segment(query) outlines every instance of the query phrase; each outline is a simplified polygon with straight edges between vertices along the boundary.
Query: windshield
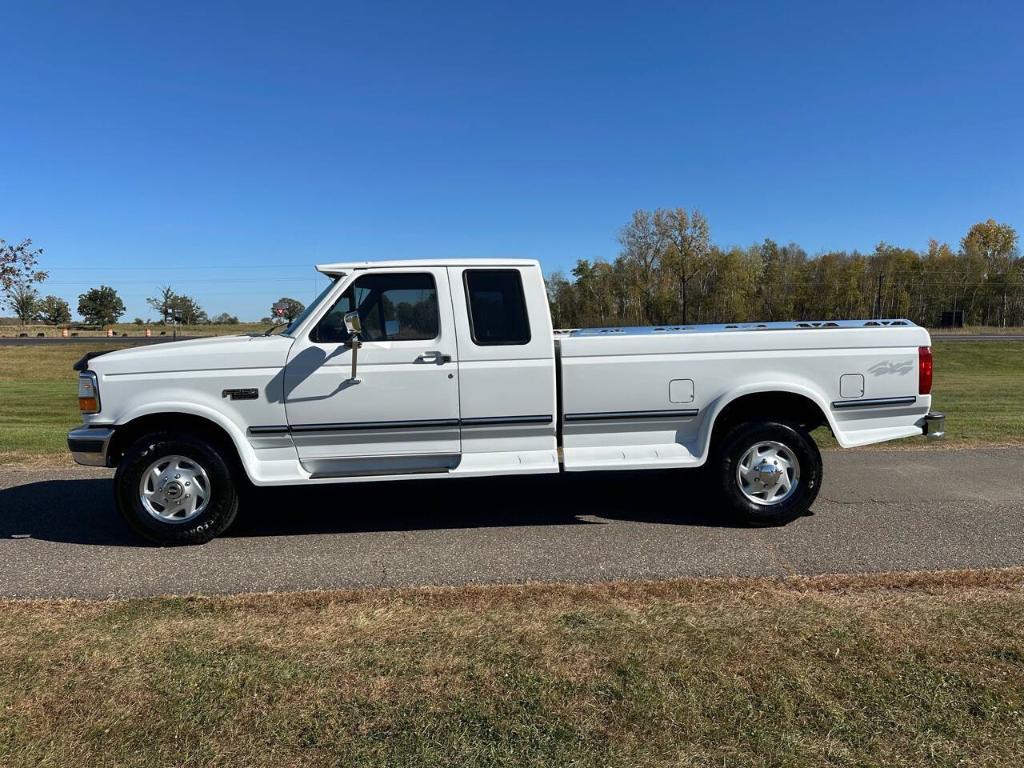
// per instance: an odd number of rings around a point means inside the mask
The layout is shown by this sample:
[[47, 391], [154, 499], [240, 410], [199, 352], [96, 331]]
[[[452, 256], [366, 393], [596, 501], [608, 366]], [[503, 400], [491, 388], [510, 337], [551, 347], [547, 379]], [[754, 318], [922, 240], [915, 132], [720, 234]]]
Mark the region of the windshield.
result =
[[331, 291], [339, 278], [335, 277], [325, 289], [291, 322], [287, 328], [281, 335], [291, 335], [304, 321], [309, 315], [313, 313]]

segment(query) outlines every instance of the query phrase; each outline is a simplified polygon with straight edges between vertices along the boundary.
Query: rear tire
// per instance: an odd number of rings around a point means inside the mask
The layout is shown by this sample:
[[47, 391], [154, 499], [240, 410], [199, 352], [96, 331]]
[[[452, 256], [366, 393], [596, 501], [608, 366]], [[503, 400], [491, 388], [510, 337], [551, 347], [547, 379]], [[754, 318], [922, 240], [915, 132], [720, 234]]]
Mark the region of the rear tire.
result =
[[820, 452], [812, 437], [802, 427], [770, 420], [746, 422], [736, 425], [725, 435], [713, 459], [712, 471], [719, 492], [734, 519], [752, 526], [772, 526], [784, 524], [806, 513], [818, 495], [823, 477], [823, 467]]
[[239, 505], [239, 496], [229, 462], [220, 446], [200, 436], [171, 432], [157, 432], [142, 436], [127, 450], [119, 464], [115, 476], [115, 497], [120, 514], [134, 531], [151, 542], [163, 545], [185, 545], [206, 543], [227, 529], [235, 519]]

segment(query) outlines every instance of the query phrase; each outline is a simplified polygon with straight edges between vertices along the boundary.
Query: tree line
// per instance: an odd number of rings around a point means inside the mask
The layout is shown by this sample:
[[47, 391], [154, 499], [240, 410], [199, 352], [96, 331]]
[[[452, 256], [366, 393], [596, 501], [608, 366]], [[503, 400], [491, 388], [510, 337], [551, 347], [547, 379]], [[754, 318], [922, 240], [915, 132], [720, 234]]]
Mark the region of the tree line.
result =
[[548, 277], [548, 290], [555, 327], [681, 324], [792, 320], [819, 320], [900, 317], [928, 326], [939, 325], [943, 312], [962, 312], [965, 325], [1024, 325], [1024, 259], [1020, 258], [1017, 233], [1011, 226], [990, 219], [971, 226], [956, 248], [933, 240], [921, 251], [880, 242], [873, 252], [831, 251], [811, 257], [796, 243], [782, 245], [769, 239], [748, 247], [721, 247], [712, 243], [707, 219], [700, 212], [677, 209], [637, 210], [619, 233], [620, 252], [614, 261], [579, 260], [568, 277], [559, 272]]
[[[0, 238], [0, 309], [10, 309], [22, 324], [41, 323], [51, 325], [69, 325], [72, 321], [71, 307], [65, 299], [53, 295], [41, 296], [35, 286], [45, 281], [49, 273], [37, 268], [43, 249], [33, 247], [30, 238], [13, 245]], [[211, 318], [194, 297], [175, 292], [170, 286], [161, 286], [157, 295], [146, 299], [151, 308], [157, 312], [159, 319], [156, 324], [180, 323], [188, 325], [209, 324], [239, 324], [239, 318], [224, 312]], [[125, 305], [114, 287], [102, 285], [79, 294], [77, 309], [85, 324], [102, 326], [116, 324], [125, 313]], [[264, 323], [290, 321], [304, 310], [304, 305], [295, 299], [283, 297], [271, 307], [271, 316], [263, 318]], [[138, 325], [146, 323], [142, 318], [135, 318], [133, 322]]]
[[[956, 248], [931, 240], [924, 251], [881, 243], [870, 253], [832, 250], [812, 257], [796, 243], [782, 245], [770, 239], [748, 247], [722, 247], [711, 242], [708, 220], [697, 210], [674, 209], [638, 210], [619, 232], [620, 254], [612, 261], [580, 260], [571, 271], [571, 278], [556, 272], [546, 279], [555, 327], [670, 324], [903, 317], [925, 326], [937, 326], [944, 312], [960, 312], [966, 325], [1024, 326], [1024, 259], [1020, 258], [1017, 233], [1012, 226], [989, 219], [971, 226]], [[23, 323], [70, 324], [71, 312], [68, 302], [57, 296], [40, 297], [35, 287], [49, 276], [37, 267], [42, 251], [27, 240], [11, 245], [0, 239], [0, 309], [7, 305]], [[195, 299], [165, 286], [146, 302], [159, 314], [159, 323], [237, 323], [239, 319], [226, 313], [210, 318]], [[87, 324], [112, 325], [125, 313], [125, 306], [114, 288], [104, 285], [81, 293], [76, 310]], [[282, 296], [261, 323], [290, 321], [305, 309], [300, 301]]]

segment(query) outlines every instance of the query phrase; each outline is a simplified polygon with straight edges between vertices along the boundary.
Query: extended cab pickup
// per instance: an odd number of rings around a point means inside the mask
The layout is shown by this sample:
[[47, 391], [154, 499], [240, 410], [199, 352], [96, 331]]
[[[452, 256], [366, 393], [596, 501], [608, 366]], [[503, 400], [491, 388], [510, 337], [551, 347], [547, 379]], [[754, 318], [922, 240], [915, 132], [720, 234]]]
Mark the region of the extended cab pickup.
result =
[[281, 334], [196, 339], [86, 356], [79, 364], [79, 400], [85, 423], [68, 435], [69, 448], [78, 463], [114, 467], [119, 510], [136, 531], [159, 543], [199, 543], [220, 534], [236, 517], [242, 487], [582, 471], [708, 467], [707, 476], [721, 494], [723, 509], [756, 524], [781, 523], [808, 509], [820, 489], [823, 465], [810, 431], [824, 424], [843, 448], [917, 435], [942, 436], [943, 415], [931, 412], [932, 361], [928, 331], [905, 320], [885, 320], [553, 330], [540, 264], [529, 260], [458, 260], [331, 264], [317, 267], [333, 281]]

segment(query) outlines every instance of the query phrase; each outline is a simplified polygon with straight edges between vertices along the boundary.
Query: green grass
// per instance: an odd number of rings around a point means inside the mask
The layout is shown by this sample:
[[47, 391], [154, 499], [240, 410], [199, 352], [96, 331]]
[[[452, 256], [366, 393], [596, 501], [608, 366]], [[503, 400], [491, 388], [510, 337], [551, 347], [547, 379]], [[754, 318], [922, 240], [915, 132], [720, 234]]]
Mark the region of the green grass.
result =
[[[971, 444], [1020, 442], [1024, 433], [1024, 342], [937, 342], [935, 346], [936, 372], [934, 390], [934, 407], [947, 413], [948, 440]], [[89, 348], [78, 345], [0, 347], [0, 402], [4, 404], [5, 429], [0, 430], [0, 461], [23, 460], [32, 457], [66, 454], [65, 435], [67, 430], [80, 422], [77, 410], [75, 375], [70, 367]], [[98, 340], [97, 348], [115, 348], [120, 345], [114, 340]], [[818, 436], [823, 445], [835, 445], [826, 433]]]
[[934, 407], [946, 413], [947, 432], [951, 438], [982, 442], [1024, 442], [1024, 342], [938, 342], [934, 344], [935, 363]]
[[966, 326], [962, 328], [929, 328], [933, 340], [942, 336], [983, 335], [1019, 335], [1024, 334], [1024, 327], [1018, 326]]
[[[70, 345], [0, 346], [0, 400], [3, 404], [4, 429], [0, 430], [0, 462], [49, 455], [67, 455], [66, 431], [81, 422], [77, 404], [77, 375], [71, 367], [91, 347]], [[97, 349], [119, 348], [125, 345], [98, 340]]]
[[117, 765], [122, 766], [552, 766], [1006, 766], [1019, 764], [1024, 745], [1024, 574], [1019, 571], [809, 579], [688, 581], [629, 585], [496, 587], [93, 602], [0, 602], [0, 765], [9, 766]]

